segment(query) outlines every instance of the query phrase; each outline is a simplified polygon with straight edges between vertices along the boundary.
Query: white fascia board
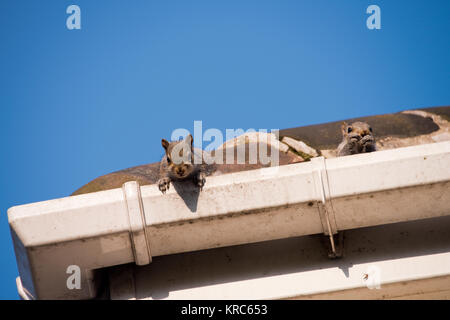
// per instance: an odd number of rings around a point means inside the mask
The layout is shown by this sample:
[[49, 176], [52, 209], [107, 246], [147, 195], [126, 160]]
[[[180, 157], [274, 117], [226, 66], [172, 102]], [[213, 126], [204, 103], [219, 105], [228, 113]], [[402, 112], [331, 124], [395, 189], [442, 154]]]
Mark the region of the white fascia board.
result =
[[[161, 194], [156, 185], [138, 187], [136, 183], [128, 182], [123, 188], [69, 197], [9, 208], [8, 213], [22, 284], [33, 298], [91, 298], [95, 296], [95, 282], [92, 270], [132, 262], [142, 265], [150, 262], [152, 257], [162, 255], [326, 232], [324, 217], [328, 217], [333, 234], [339, 230], [446, 215], [450, 214], [450, 142], [431, 144], [332, 159], [315, 158], [310, 162], [208, 177], [206, 185], [200, 194], [192, 184], [174, 184], [166, 194]], [[82, 290], [67, 290], [66, 283], [68, 276], [66, 270], [69, 265], [79, 265], [82, 271]]]
[[426, 298], [433, 294], [435, 298], [441, 299], [447, 297], [450, 287], [450, 216], [437, 218], [348, 230], [345, 234], [344, 257], [340, 259], [327, 259], [327, 249], [323, 245], [323, 237], [314, 236], [293, 238], [158, 257], [149, 266], [138, 266], [131, 264], [110, 268], [110, 286], [112, 299], [299, 299], [389, 299], [414, 297], [420, 299]]

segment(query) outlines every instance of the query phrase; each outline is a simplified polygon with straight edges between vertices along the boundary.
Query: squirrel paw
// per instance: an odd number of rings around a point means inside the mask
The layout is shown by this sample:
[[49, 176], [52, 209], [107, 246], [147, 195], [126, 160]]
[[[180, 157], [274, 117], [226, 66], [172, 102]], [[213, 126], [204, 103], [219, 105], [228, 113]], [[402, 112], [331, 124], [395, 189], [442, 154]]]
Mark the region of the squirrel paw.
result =
[[372, 136], [368, 135], [364, 136], [361, 140], [360, 143], [364, 145], [367, 144], [373, 144], [374, 142], [374, 138]]
[[165, 178], [159, 179], [158, 182], [158, 186], [160, 191], [164, 194], [170, 187], [170, 178], [166, 177]]
[[205, 185], [206, 180], [206, 176], [205, 173], [201, 172], [196, 176], [196, 177], [195, 181], [194, 181], [197, 186], [202, 190], [204, 185]]
[[361, 141], [361, 143], [363, 150], [362, 152], [366, 153], [367, 152], [371, 152], [376, 151], [376, 144], [374, 138], [371, 136], [365, 136]]
[[357, 133], [352, 132], [352, 134], [351, 132], [348, 136], [349, 141], [357, 141], [361, 140], [362, 137]]

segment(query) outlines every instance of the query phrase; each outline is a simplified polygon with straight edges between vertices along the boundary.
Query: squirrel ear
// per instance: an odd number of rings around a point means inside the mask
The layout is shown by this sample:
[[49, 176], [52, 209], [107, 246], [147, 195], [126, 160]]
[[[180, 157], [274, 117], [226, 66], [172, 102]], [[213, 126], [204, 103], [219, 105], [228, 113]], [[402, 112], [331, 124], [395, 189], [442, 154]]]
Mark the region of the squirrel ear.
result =
[[169, 146], [169, 142], [167, 140], [163, 139], [161, 141], [162, 146], [166, 151]]
[[348, 124], [344, 121], [341, 126], [341, 130], [343, 135], [345, 136], [347, 133], [347, 128]]

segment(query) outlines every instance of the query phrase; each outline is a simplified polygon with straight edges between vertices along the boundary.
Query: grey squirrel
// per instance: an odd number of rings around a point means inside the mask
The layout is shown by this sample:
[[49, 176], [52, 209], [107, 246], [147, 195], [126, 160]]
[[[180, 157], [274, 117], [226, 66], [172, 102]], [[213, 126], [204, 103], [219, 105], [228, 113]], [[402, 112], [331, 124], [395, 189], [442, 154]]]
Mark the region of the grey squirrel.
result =
[[337, 149], [338, 157], [343, 156], [361, 153], [364, 153], [376, 151], [376, 145], [375, 140], [373, 136], [373, 131], [369, 124], [362, 122], [355, 122], [350, 125], [344, 122], [341, 127], [343, 138]]
[[193, 138], [190, 133], [184, 140], [173, 142], [169, 142], [163, 138], [161, 142], [166, 153], [160, 163], [160, 178], [158, 181], [159, 190], [164, 194], [170, 187], [171, 181], [175, 181], [192, 180], [195, 185], [202, 189], [206, 181], [206, 176], [210, 173], [212, 165], [207, 164], [205, 161], [205, 153], [201, 150], [193, 149]]

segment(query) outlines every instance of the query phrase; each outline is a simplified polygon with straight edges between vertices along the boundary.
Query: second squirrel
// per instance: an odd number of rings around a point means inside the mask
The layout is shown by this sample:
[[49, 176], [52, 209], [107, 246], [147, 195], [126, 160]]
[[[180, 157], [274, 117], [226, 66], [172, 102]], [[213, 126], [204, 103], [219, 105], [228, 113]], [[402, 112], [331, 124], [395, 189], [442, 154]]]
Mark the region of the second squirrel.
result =
[[364, 153], [376, 151], [376, 145], [375, 140], [373, 136], [373, 130], [367, 123], [363, 122], [355, 122], [350, 125], [344, 122], [341, 127], [343, 138], [337, 149], [338, 157], [343, 156], [361, 153]]

